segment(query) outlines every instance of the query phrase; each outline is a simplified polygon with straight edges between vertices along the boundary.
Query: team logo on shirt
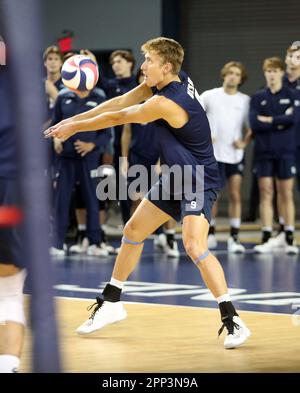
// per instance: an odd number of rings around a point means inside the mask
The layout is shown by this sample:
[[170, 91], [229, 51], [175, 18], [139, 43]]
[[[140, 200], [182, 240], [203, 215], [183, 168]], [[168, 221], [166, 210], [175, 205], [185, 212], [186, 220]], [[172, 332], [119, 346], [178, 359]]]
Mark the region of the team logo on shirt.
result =
[[267, 100], [264, 100], [260, 102], [261, 107], [262, 106], [265, 106], [267, 104]]
[[281, 104], [289, 104], [290, 103], [290, 99], [286, 98], [287, 99], [280, 99], [279, 102]]
[[297, 170], [295, 166], [292, 166], [291, 169], [291, 174], [295, 175], [297, 172]]

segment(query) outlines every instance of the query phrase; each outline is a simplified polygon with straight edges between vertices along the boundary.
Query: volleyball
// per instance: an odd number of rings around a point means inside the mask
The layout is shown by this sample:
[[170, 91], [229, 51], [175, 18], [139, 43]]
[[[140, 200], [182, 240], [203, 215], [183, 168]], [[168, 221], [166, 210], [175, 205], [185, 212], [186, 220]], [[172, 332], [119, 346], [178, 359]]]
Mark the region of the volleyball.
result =
[[63, 83], [66, 87], [72, 90], [87, 91], [92, 90], [95, 86], [98, 80], [99, 75], [98, 66], [90, 57], [83, 55], [74, 55], [66, 60], [62, 66], [61, 75]]

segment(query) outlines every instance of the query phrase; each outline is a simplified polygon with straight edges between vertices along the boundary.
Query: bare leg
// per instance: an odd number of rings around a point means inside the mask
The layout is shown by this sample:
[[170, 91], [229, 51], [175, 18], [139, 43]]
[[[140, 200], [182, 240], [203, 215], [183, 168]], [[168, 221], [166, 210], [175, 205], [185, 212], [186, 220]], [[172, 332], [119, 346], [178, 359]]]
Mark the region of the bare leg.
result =
[[[146, 199], [144, 199], [137, 208], [133, 215], [125, 226], [123, 233], [125, 238], [129, 239], [130, 241], [141, 242], [143, 241], [160, 226], [170, 219], [171, 217], [158, 208], [152, 203]], [[143, 248], [143, 244], [137, 245], [122, 243], [120, 251], [116, 259], [115, 265], [113, 270], [112, 277], [120, 281], [126, 281], [129, 275], [131, 274], [139, 260]]]
[[[207, 240], [207, 235], [209, 227], [208, 222], [204, 216], [189, 215], [184, 218], [182, 230], [183, 240], [184, 246], [189, 257], [194, 261], [208, 249]], [[197, 264], [197, 266], [206, 285], [216, 298], [228, 293], [228, 290], [223, 270], [219, 262], [213, 254], [209, 253], [209, 255], [203, 260]]]
[[272, 202], [273, 198], [273, 178], [269, 177], [263, 177], [258, 180], [259, 184], [260, 196], [260, 214], [263, 226], [264, 227], [272, 227], [273, 223], [273, 206]]
[[228, 182], [229, 190], [229, 218], [241, 218], [241, 192], [240, 192], [242, 180], [242, 176], [237, 174], [230, 177]]
[[278, 210], [283, 217], [286, 226], [294, 226], [295, 216], [295, 207], [294, 203], [293, 194], [294, 178], [284, 180], [276, 179], [276, 185], [278, 192], [278, 201], [280, 201], [280, 208], [278, 205]]

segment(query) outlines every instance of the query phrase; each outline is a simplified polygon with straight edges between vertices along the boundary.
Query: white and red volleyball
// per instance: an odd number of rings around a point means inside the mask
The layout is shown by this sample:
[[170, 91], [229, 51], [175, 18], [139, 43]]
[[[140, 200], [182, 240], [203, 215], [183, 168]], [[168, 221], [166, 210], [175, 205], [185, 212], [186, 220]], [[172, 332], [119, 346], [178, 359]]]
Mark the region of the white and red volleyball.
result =
[[62, 80], [65, 86], [71, 90], [88, 91], [93, 89], [98, 81], [99, 73], [97, 64], [89, 57], [84, 55], [74, 55], [65, 61], [62, 67], [61, 74]]

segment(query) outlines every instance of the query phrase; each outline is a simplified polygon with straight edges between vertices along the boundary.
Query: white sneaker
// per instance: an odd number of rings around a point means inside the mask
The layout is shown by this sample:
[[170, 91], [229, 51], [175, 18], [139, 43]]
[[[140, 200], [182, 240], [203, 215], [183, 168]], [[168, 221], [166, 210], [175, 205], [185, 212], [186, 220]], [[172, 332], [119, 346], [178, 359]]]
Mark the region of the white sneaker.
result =
[[117, 252], [115, 248], [107, 243], [103, 242], [100, 244], [100, 248], [107, 250], [109, 254], [113, 255], [117, 254]]
[[176, 240], [173, 240], [171, 244], [167, 243], [164, 249], [164, 250], [168, 257], [174, 258], [178, 258], [180, 255], [178, 248], [178, 245]]
[[284, 231], [283, 231], [278, 234], [270, 239], [270, 243], [274, 249], [281, 248], [285, 248], [287, 245], [286, 240], [286, 236]]
[[250, 337], [251, 333], [250, 331], [243, 322], [240, 317], [236, 316], [233, 316], [233, 318], [229, 318], [224, 321], [222, 326], [220, 330], [219, 331], [219, 335], [221, 334], [225, 326], [226, 328], [228, 333], [227, 334], [224, 341], [224, 345], [225, 349], [232, 349], [242, 345], [246, 340]]
[[66, 250], [64, 249], [59, 249], [54, 247], [50, 247], [49, 252], [51, 256], [65, 256], [66, 254]]
[[97, 297], [97, 302], [92, 306], [96, 305], [96, 306], [88, 320], [84, 322], [81, 326], [77, 328], [76, 332], [80, 335], [84, 335], [89, 334], [100, 329], [101, 329], [107, 325], [115, 323], [125, 319], [127, 317], [127, 313], [121, 301], [115, 303], [111, 302], [105, 301]]
[[240, 243], [235, 241], [233, 237], [229, 237], [229, 239], [227, 241], [227, 248], [228, 252], [235, 253], [245, 253], [245, 247], [241, 244]]
[[209, 234], [208, 237], [208, 249], [213, 249], [217, 248], [218, 243], [215, 235], [211, 234]]
[[103, 248], [99, 247], [98, 246], [94, 244], [94, 245], [89, 246], [87, 250], [87, 255], [92, 256], [108, 256], [109, 254], [107, 250]]
[[299, 249], [295, 242], [293, 243], [295, 244], [291, 245], [286, 244], [285, 249], [284, 248], [285, 253], [293, 255], [298, 255], [299, 253]]
[[154, 240], [154, 248], [157, 250], [161, 250], [162, 252], [165, 248], [167, 244], [167, 239], [166, 234], [162, 233], [158, 235], [155, 235]]
[[267, 253], [271, 253], [274, 249], [273, 242], [272, 243], [273, 238], [270, 238], [268, 241], [262, 244], [258, 245], [255, 246], [253, 250], [254, 250], [255, 253], [263, 254]]
[[69, 252], [73, 254], [81, 254], [86, 253], [89, 246], [89, 241], [87, 237], [83, 238], [82, 242], [78, 244], [73, 245], [69, 248]]

